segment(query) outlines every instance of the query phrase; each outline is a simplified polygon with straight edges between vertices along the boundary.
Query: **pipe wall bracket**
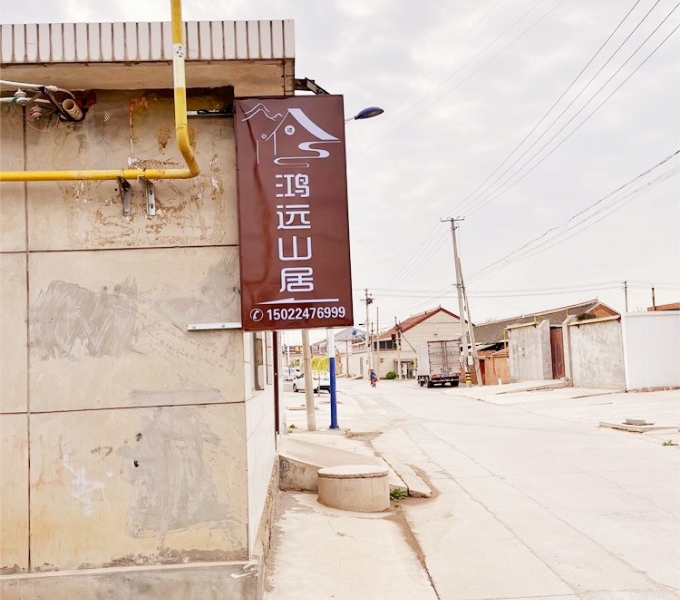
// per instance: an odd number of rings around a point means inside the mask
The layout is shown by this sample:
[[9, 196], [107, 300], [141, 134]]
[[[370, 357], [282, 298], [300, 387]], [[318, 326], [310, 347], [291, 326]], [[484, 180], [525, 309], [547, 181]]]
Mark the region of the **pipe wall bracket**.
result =
[[119, 186], [119, 191], [121, 198], [123, 206], [123, 216], [130, 216], [131, 212], [131, 186], [129, 182], [125, 179], [120, 176], [116, 178], [118, 182]]
[[138, 181], [143, 185], [146, 200], [147, 208], [147, 216], [156, 216], [156, 211], [155, 188], [154, 183], [150, 180], [144, 177], [139, 176]]

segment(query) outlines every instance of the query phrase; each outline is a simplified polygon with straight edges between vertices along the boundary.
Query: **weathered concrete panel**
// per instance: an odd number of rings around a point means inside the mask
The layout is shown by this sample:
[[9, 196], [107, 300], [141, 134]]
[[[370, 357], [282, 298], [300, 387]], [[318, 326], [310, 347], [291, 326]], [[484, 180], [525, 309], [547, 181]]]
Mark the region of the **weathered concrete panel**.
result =
[[27, 353], [26, 297], [27, 295], [25, 254], [0, 254], [0, 289], [2, 293], [0, 316], [0, 412], [25, 412], [27, 408]]
[[2, 500], [0, 504], [0, 529], [2, 540], [0, 547], [0, 573], [24, 571], [28, 569], [28, 541], [29, 537], [28, 526], [28, 437], [27, 416], [23, 414], [9, 415], [5, 414], [0, 417], [2, 420], [0, 428], [0, 481], [2, 485]]
[[568, 325], [569, 344], [568, 349], [570, 353], [571, 376], [574, 386], [618, 389], [624, 389], [625, 380], [621, 324], [619, 319], [573, 322]]
[[[26, 245], [25, 190], [24, 184], [20, 182], [1, 183], [0, 196], [0, 252], [25, 250]], [[24, 154], [23, 147], [16, 142], [22, 139], [23, 120], [21, 108], [17, 105], [1, 104], [0, 109], [0, 118], [2, 122], [0, 129], [0, 169], [7, 171], [15, 170], [20, 171], [24, 170]]]
[[[131, 181], [131, 214], [125, 217], [117, 181], [74, 181], [29, 183], [29, 246], [31, 250], [91, 249], [100, 248], [237, 244], [236, 193], [234, 172], [235, 156], [232, 121], [228, 119], [191, 119], [188, 131], [202, 172], [198, 177], [188, 180], [164, 180], [155, 182], [156, 216], [147, 216], [144, 189], [138, 181]], [[177, 168], [185, 165], [176, 145], [172, 91], [161, 92], [98, 92], [96, 102], [82, 123], [56, 122], [49, 136], [28, 129], [28, 169], [64, 169]], [[222, 105], [214, 98], [203, 96], [189, 101], [196, 108], [214, 108]]]
[[164, 566], [152, 568], [135, 567], [60, 573], [46, 573], [34, 575], [10, 576], [0, 579], [0, 596], [5, 600], [34, 600], [38, 599], [61, 600], [221, 600], [229, 599], [257, 600], [256, 577], [231, 577], [244, 574], [244, 563], [220, 563], [215, 565], [200, 565]]
[[545, 320], [537, 324], [508, 328], [509, 361], [510, 375], [512, 381], [543, 380], [552, 378], [552, 363], [550, 347], [550, 322]]
[[128, 406], [198, 404], [243, 401], [242, 337], [239, 331], [187, 332], [187, 324], [239, 321], [238, 272], [237, 248], [189, 248], [30, 254], [30, 316], [31, 362], [30, 383], [32, 411], [41, 411]]
[[247, 559], [247, 500], [244, 405], [240, 403], [230, 405], [121, 409], [31, 415], [31, 556], [34, 571]]

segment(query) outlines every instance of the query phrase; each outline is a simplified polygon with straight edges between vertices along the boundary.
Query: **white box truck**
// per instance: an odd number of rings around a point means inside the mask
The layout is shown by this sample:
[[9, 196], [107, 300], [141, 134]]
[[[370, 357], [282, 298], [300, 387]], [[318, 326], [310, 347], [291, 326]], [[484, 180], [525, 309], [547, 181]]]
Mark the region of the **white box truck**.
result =
[[417, 347], [418, 362], [417, 369], [417, 379], [420, 386], [426, 385], [429, 389], [435, 385], [445, 385], [458, 386], [461, 372], [461, 364], [460, 360], [461, 350], [460, 339], [454, 340], [430, 341]]

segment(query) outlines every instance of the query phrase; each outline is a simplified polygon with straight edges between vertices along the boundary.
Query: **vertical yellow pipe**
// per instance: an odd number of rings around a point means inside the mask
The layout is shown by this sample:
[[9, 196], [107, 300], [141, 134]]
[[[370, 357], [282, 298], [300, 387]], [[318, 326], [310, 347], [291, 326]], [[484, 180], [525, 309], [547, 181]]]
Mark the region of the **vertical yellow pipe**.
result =
[[190, 144], [188, 132], [186, 90], [185, 55], [185, 48], [183, 39], [184, 27], [181, 10], [181, 0], [171, 0], [172, 35], [173, 49], [173, 70], [174, 92], [175, 118], [176, 134], [178, 146], [186, 162], [190, 172], [190, 177], [196, 176], [200, 171]]

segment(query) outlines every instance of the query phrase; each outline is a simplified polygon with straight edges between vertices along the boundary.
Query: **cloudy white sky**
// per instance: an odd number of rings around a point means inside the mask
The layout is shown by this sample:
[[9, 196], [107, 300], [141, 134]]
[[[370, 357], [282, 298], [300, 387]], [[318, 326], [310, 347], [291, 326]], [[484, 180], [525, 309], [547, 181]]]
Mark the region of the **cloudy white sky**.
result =
[[[461, 216], [460, 254], [473, 320], [477, 322], [562, 306], [597, 297], [617, 310], [624, 311], [623, 281], [627, 281], [629, 310], [649, 307], [655, 286], [657, 303], [680, 301], [680, 153], [680, 31], [680, 9], [676, 0], [424, 0], [419, 3], [403, 0], [183, 0], [185, 20], [294, 19], [296, 32], [296, 77], [310, 77], [329, 92], [343, 94], [348, 117], [367, 105], [385, 108], [382, 117], [347, 124], [351, 235], [356, 323], [364, 322], [363, 289], [369, 289], [384, 326], [440, 304], [458, 313], [450, 227], [440, 219]], [[1, 5], [0, 20], [5, 23], [169, 20], [168, 1], [25, 0]]]

